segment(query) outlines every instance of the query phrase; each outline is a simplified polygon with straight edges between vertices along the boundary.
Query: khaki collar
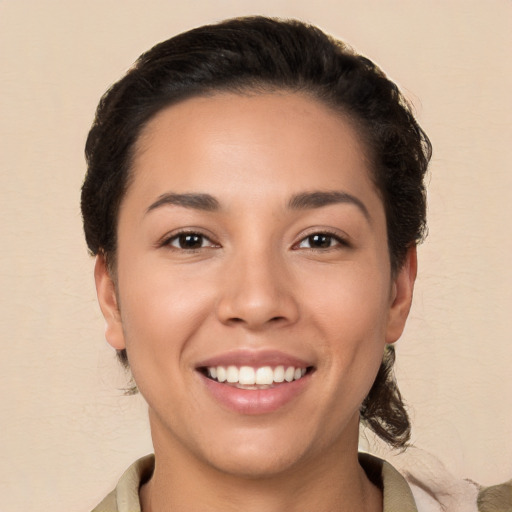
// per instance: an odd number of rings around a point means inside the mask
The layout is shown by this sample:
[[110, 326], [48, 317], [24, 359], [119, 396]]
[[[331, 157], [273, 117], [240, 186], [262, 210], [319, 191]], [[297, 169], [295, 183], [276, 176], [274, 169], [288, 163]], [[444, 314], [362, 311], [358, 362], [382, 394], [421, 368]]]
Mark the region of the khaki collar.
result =
[[[359, 453], [359, 461], [371, 481], [383, 489], [383, 512], [418, 512], [410, 489], [404, 478], [388, 463], [374, 456], [364, 453]], [[149, 455], [140, 459], [130, 466], [120, 479], [116, 488], [91, 512], [141, 512], [139, 497], [139, 487], [151, 477], [154, 467], [154, 455]]]

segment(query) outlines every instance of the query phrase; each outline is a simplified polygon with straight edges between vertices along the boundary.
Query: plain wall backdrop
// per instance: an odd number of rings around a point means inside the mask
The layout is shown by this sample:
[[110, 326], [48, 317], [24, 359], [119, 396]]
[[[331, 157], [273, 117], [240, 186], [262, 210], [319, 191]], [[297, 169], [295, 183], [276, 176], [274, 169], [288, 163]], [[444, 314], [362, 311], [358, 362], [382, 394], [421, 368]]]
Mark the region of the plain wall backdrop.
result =
[[80, 2], [24, 0], [0, 0], [0, 207], [1, 245], [0, 288], [1, 334], [0, 357], [0, 511], [90, 510], [113, 486], [130, 462], [151, 450], [145, 405], [140, 397], [123, 397], [122, 388], [128, 381], [103, 337], [103, 324], [93, 287], [93, 260], [88, 256], [83, 238], [78, 198], [85, 169], [83, 146], [99, 98], [106, 88], [124, 73], [140, 53], [156, 43], [188, 28], [234, 16], [254, 14], [301, 18], [346, 41], [378, 63], [398, 83], [415, 106], [418, 118], [434, 145], [429, 192], [430, 235], [419, 251], [420, 272], [408, 328], [398, 345], [397, 375], [402, 392], [412, 408], [414, 444], [440, 458], [454, 475], [490, 485], [512, 478], [512, 175], [511, 170], [512, 2], [508, 0], [338, 0], [314, 2], [310, 0], [180, 0], [93, 0]]

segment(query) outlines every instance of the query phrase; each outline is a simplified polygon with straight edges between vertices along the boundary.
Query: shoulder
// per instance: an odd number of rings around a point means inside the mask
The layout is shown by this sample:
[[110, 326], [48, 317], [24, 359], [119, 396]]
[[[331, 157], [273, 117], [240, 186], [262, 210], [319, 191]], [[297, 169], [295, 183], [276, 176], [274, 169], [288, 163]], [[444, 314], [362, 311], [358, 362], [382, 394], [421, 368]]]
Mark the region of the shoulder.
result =
[[116, 491], [114, 490], [106, 496], [99, 505], [92, 510], [92, 512], [118, 512], [116, 500]]
[[422, 450], [411, 448], [393, 457], [393, 466], [388, 462], [368, 454], [359, 454], [360, 462], [370, 480], [381, 487], [383, 492], [383, 512], [444, 512], [448, 510], [452, 512], [469, 512], [512, 511], [512, 507], [508, 508], [489, 508], [490, 503], [494, 507], [497, 502], [495, 495], [497, 491], [503, 501], [506, 492], [512, 492], [512, 487], [506, 489], [506, 484], [492, 488], [483, 489], [472, 481], [455, 478], [438, 459]]
[[478, 496], [481, 489], [478, 485], [470, 480], [456, 477], [448, 469], [437, 457], [427, 451], [414, 447], [409, 447], [406, 451], [391, 456], [394, 466], [407, 481], [413, 494], [419, 512], [442, 512], [448, 510], [452, 512], [479, 512], [478, 503]]
[[106, 497], [99, 505], [92, 510], [92, 512], [141, 512], [139, 497], [139, 489], [141, 485], [151, 477], [154, 467], [154, 455], [148, 455], [138, 460], [127, 469], [120, 479], [115, 489], [110, 493]]
[[382, 488], [383, 496], [383, 512], [418, 512], [411, 488], [403, 476], [389, 463], [372, 455], [365, 453], [359, 453], [359, 461], [369, 479], [376, 485]]

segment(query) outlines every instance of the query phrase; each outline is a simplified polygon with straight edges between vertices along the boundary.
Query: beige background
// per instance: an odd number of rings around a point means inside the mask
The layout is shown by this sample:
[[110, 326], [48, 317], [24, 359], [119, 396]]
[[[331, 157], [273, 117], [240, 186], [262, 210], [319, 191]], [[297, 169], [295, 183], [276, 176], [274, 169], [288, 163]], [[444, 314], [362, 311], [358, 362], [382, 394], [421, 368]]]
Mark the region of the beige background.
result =
[[434, 145], [430, 192], [430, 236], [420, 251], [420, 276], [409, 326], [398, 346], [398, 375], [402, 390], [412, 407], [415, 444], [442, 459], [453, 474], [489, 485], [512, 477], [512, 318], [512, 175], [511, 170], [512, 2], [508, 0], [396, 0], [328, 1], [294, 0], [82, 1], [0, 0], [0, 220], [2, 245], [0, 275], [1, 344], [0, 349], [0, 511], [89, 510], [112, 486], [129, 462], [151, 450], [144, 403], [138, 398], [124, 397], [120, 390], [126, 379], [103, 339], [103, 324], [95, 299], [92, 276], [93, 261], [87, 256], [79, 212], [79, 190], [84, 172], [83, 145], [99, 96], [147, 47], [180, 31], [227, 17], [255, 13], [302, 18], [347, 41], [379, 63], [404, 89]]

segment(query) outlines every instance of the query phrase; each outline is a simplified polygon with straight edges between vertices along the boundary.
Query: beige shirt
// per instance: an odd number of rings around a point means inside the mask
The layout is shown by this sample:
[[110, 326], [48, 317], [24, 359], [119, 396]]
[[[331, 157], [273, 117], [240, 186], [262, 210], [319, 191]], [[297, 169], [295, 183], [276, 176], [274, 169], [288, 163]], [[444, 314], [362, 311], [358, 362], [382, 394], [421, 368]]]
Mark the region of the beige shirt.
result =
[[[359, 454], [359, 462], [372, 481], [383, 486], [383, 512], [418, 512], [409, 486], [403, 477], [389, 463], [368, 454]], [[139, 489], [142, 483], [148, 480], [153, 472], [154, 464], [154, 455], [149, 455], [138, 460], [123, 474], [116, 487], [92, 512], [141, 512], [139, 497]]]

